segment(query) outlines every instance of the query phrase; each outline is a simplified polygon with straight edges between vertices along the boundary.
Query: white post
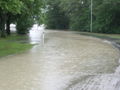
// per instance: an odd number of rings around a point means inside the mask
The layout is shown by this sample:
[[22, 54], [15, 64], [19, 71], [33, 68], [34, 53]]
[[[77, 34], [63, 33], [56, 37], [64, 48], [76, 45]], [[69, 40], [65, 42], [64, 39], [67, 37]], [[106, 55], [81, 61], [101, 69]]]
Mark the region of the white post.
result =
[[93, 30], [93, 15], [92, 17], [93, 13], [93, 0], [91, 0], [91, 19], [90, 32], [94, 31]]

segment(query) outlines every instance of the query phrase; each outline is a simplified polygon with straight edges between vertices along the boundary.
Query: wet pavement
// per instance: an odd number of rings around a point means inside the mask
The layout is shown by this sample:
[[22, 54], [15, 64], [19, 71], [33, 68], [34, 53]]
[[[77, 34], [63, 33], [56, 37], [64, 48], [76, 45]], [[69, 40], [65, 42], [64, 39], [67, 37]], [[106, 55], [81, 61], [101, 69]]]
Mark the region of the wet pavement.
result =
[[44, 29], [38, 29], [36, 30], [32, 29], [30, 33], [30, 40], [29, 38], [30, 43], [35, 44], [36, 44], [32, 49], [22, 54], [5, 57], [0, 59], [0, 90], [120, 90], [120, 74], [120, 70], [118, 66], [120, 64], [118, 63], [120, 55], [119, 54], [119, 50], [113, 46], [110, 42], [101, 40], [96, 38], [79, 35], [74, 33], [75, 32], [59, 31], [50, 31], [46, 30], [44, 34]]

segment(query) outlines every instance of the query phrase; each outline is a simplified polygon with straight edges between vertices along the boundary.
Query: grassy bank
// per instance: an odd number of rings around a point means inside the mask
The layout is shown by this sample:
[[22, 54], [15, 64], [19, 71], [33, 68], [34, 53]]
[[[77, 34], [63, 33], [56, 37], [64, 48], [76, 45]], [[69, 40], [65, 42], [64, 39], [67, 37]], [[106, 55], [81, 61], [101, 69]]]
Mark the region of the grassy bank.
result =
[[80, 32], [81, 35], [84, 35], [91, 36], [103, 39], [105, 39], [116, 42], [116, 43], [120, 44], [120, 34], [105, 34], [93, 33], [84, 32]]
[[85, 35], [97, 37], [102, 38], [107, 38], [116, 39], [120, 39], [120, 34], [107, 34], [95, 33], [84, 32], [80, 32], [80, 34]]
[[20, 53], [25, 51], [31, 48], [33, 46], [31, 44], [23, 43], [21, 43], [22, 40], [27, 39], [27, 36], [21, 36], [13, 34], [13, 35], [6, 38], [5, 39], [1, 38], [0, 39], [0, 57], [7, 56], [8, 55]]

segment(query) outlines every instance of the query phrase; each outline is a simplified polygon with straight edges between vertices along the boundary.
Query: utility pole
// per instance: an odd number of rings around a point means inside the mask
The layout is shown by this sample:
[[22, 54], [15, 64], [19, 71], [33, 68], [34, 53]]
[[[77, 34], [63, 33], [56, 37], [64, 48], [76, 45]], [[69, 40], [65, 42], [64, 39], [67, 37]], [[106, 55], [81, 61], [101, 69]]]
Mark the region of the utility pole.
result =
[[91, 19], [90, 32], [94, 31], [93, 30], [93, 0], [91, 0]]

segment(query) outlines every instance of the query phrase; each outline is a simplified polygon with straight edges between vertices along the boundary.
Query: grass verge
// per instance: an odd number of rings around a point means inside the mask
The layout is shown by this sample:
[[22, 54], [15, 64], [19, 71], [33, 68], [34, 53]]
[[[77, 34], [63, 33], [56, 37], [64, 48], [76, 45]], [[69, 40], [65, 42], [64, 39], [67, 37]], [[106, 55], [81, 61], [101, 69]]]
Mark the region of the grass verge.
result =
[[25, 51], [31, 48], [33, 46], [30, 44], [26, 43], [22, 43], [19, 41], [28, 38], [25, 36], [21, 36], [13, 34], [14, 35], [12, 35], [8, 37], [3, 39], [4, 38], [0, 38], [0, 57], [1, 57], [13, 54], [17, 54]]
[[84, 35], [97, 37], [105, 39], [104, 38], [119, 39], [120, 39], [120, 34], [107, 34], [95, 33], [84, 32], [80, 32], [80, 34]]
[[103, 39], [105, 39], [116, 42], [118, 44], [120, 44], [120, 34], [106, 34], [94, 33], [84, 32], [80, 32], [81, 35], [83, 35], [95, 37]]

